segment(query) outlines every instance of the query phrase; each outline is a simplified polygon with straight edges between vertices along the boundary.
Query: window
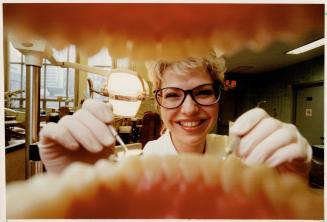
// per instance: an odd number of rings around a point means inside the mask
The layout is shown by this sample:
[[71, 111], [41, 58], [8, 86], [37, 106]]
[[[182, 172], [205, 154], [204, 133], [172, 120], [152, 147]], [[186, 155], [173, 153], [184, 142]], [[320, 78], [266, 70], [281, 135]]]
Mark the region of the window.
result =
[[[93, 56], [88, 59], [88, 65], [105, 69], [110, 70], [112, 69], [112, 59], [109, 54], [107, 49], [106, 48], [102, 48], [97, 54]], [[99, 74], [88, 73], [88, 78], [92, 80], [93, 82], [93, 88], [98, 91], [102, 91], [100, 90], [107, 86], [106, 85], [107, 78], [105, 76], [97, 75]], [[107, 100], [106, 98], [94, 92], [93, 97], [94, 98], [100, 100]]]
[[122, 69], [129, 69], [129, 62], [128, 58], [123, 58], [121, 59], [117, 59], [116, 62], [117, 65], [115, 66], [118, 67]]
[[[74, 74], [75, 70], [71, 68], [63, 68], [56, 66], [52, 65], [48, 60], [44, 59], [41, 71], [41, 100], [47, 102], [43, 104], [43, 109], [48, 108], [59, 108], [59, 99], [61, 102], [61, 106], [65, 104], [65, 106], [73, 106], [74, 96]], [[76, 62], [76, 51], [75, 46], [71, 45], [61, 51], [53, 50], [53, 55], [57, 61], [63, 61]]]
[[[52, 108], [58, 108], [59, 106], [58, 97], [61, 97], [64, 103], [69, 106], [73, 106], [74, 96], [74, 69], [68, 68], [63, 68], [52, 65], [48, 60], [44, 59], [41, 69], [41, 92], [40, 90], [41, 98], [41, 109]], [[25, 90], [26, 80], [26, 73], [23, 55], [9, 43], [9, 90], [12, 91]], [[76, 62], [76, 50], [75, 46], [71, 45], [61, 51], [53, 50], [54, 57], [59, 61], [65, 61]], [[25, 92], [13, 96], [7, 101], [6, 106], [11, 108], [20, 109], [24, 109], [26, 96]]]
[[[107, 48], [102, 48], [97, 54], [93, 56], [88, 59], [88, 65], [90, 66], [97, 67], [109, 70], [113, 69], [112, 68], [112, 67], [116, 67], [122, 69], [129, 69], [130, 62], [129, 62], [128, 58], [125, 58], [113, 60], [109, 54]], [[99, 75], [98, 74], [88, 73], [88, 78], [92, 80], [93, 82], [93, 88], [98, 91], [100, 91], [106, 87], [107, 81], [107, 77]], [[94, 93], [92, 98], [98, 99], [104, 101], [108, 99], [108, 98], [102, 96], [96, 93]], [[116, 64], [117, 65], [113, 65], [113, 61]]]
[[5, 105], [10, 108], [14, 108], [18, 109], [23, 107], [24, 106], [25, 94], [26, 71], [22, 54], [17, 50], [15, 49], [11, 43], [9, 43], [9, 61], [10, 65], [9, 70], [10, 73], [9, 78], [9, 91], [18, 93], [13, 94], [6, 98], [5, 97], [6, 102]]

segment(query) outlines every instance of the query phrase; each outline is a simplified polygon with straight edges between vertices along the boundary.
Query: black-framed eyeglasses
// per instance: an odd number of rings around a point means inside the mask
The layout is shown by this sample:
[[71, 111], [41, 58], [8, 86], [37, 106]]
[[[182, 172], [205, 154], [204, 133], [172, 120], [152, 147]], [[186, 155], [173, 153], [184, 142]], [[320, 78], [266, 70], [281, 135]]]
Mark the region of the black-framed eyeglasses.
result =
[[215, 84], [202, 84], [192, 89], [186, 90], [181, 89], [176, 87], [167, 87], [160, 89], [154, 91], [155, 95], [155, 98], [159, 105], [165, 108], [169, 109], [173, 109], [177, 108], [182, 105], [187, 95], [189, 94], [195, 103], [202, 106], [209, 106], [214, 104], [218, 102], [220, 98], [221, 93], [221, 89], [219, 85]]

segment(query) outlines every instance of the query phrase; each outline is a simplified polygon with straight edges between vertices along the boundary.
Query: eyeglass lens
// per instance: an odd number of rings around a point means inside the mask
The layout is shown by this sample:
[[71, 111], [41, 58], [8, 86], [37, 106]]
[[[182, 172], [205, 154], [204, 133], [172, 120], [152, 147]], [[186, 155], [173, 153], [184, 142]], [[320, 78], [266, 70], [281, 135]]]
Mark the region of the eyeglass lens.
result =
[[[166, 108], [176, 108], [180, 106], [183, 102], [184, 101], [188, 91], [181, 89], [173, 87], [168, 87], [160, 90], [156, 93], [156, 98], [159, 104], [160, 105]], [[212, 84], [207, 84], [205, 85], [201, 85], [191, 90], [191, 96], [192, 98], [197, 104], [206, 106], [207, 105], [211, 105], [215, 103], [219, 100], [220, 95], [220, 91], [219, 87]]]

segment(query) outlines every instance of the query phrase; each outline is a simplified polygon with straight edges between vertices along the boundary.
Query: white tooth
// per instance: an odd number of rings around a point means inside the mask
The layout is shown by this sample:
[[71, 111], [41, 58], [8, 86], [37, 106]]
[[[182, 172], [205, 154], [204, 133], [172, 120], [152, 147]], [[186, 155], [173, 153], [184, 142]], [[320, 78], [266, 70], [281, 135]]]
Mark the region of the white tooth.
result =
[[263, 166], [254, 166], [252, 167], [246, 166], [241, 175], [240, 174], [241, 179], [242, 189], [247, 196], [248, 198], [252, 198], [259, 193], [263, 188], [263, 181], [268, 177], [275, 180], [275, 177], [279, 175], [273, 170]]
[[202, 176], [205, 182], [208, 186], [215, 186], [218, 184], [221, 172], [222, 161], [221, 161], [215, 156], [208, 155], [204, 155], [202, 159], [202, 161], [200, 161], [200, 167], [202, 172]]
[[[278, 179], [270, 179], [267, 176], [264, 181], [263, 188], [267, 197], [275, 208], [286, 210], [290, 211], [294, 215], [299, 218], [304, 219], [315, 219], [313, 218], [305, 218], [309, 216], [309, 211], [314, 211], [316, 215], [312, 217], [319, 217], [318, 209], [320, 204], [323, 206], [323, 200], [317, 205], [312, 206], [313, 203], [309, 203], [311, 201], [315, 202], [312, 193], [309, 192], [307, 184], [301, 178], [294, 175], [284, 174], [280, 175]], [[321, 210], [321, 215], [323, 215], [323, 210]]]
[[241, 176], [242, 178], [242, 188], [249, 199], [262, 198], [262, 195], [267, 198], [271, 206], [267, 206], [274, 210], [277, 217], [286, 213], [284, 212], [290, 212], [295, 219], [323, 219], [323, 195], [314, 197], [308, 188], [307, 184], [300, 178], [294, 175], [288, 174], [280, 174], [274, 169], [263, 166], [258, 166], [254, 167], [246, 167]]
[[144, 155], [146, 156], [141, 156], [141, 161], [145, 179], [150, 182], [156, 182], [162, 175], [163, 177], [163, 171], [161, 165], [161, 159], [163, 158], [157, 155]]
[[230, 157], [223, 161], [221, 176], [221, 185], [224, 191], [228, 193], [234, 190], [236, 190], [240, 189], [240, 185], [241, 179], [239, 175], [242, 175], [244, 167], [244, 166], [239, 159], [232, 156], [230, 156]]
[[56, 175], [42, 174], [34, 177], [27, 181], [16, 182], [12, 183], [7, 186], [6, 199], [7, 219], [19, 219], [52, 218], [63, 218], [69, 202], [71, 195], [67, 196], [63, 195], [63, 187], [58, 184], [58, 179]]
[[133, 186], [137, 185], [137, 182], [138, 184], [140, 178], [143, 177], [143, 170], [141, 161], [139, 156], [127, 156], [123, 161], [119, 162], [118, 167], [118, 171], [120, 176], [122, 176], [123, 181], [125, 181], [128, 185]]
[[197, 154], [185, 153], [184, 154], [180, 154], [180, 159], [179, 166], [181, 170], [183, 176], [187, 182], [193, 182], [200, 177], [201, 177], [201, 169], [198, 164], [201, 160], [202, 155]]
[[[8, 185], [6, 191], [6, 210], [7, 218], [10, 219], [20, 219], [24, 218], [26, 219], [30, 218], [30, 199], [33, 198], [32, 194], [28, 186], [22, 181], [18, 182], [13, 182]], [[17, 200], [19, 200], [19, 204], [17, 204]], [[24, 217], [27, 216], [26, 218]]]
[[245, 170], [242, 176], [243, 182], [243, 189], [248, 197], [253, 197], [261, 193], [265, 194], [272, 206], [278, 208], [283, 208], [287, 207], [287, 198], [285, 198], [285, 194], [282, 187], [280, 183], [280, 179], [279, 179], [281, 175], [274, 169], [262, 166], [258, 166], [254, 167], [250, 167]]
[[117, 167], [118, 163], [114, 163], [110, 161], [106, 160], [103, 159], [96, 162], [95, 166], [96, 176], [100, 183], [101, 184], [105, 186], [107, 188], [111, 190], [118, 190], [123, 179], [122, 180], [122, 176], [117, 169]]
[[62, 174], [62, 175], [59, 180], [59, 183], [63, 183], [62, 185], [64, 186], [67, 193], [72, 192], [70, 193], [75, 196], [79, 196], [83, 197], [80, 199], [86, 199], [90, 197], [94, 196], [97, 191], [97, 187], [99, 184], [96, 175], [95, 170], [94, 170], [92, 165], [78, 162], [72, 164], [66, 168]]
[[173, 183], [178, 182], [181, 177], [181, 173], [179, 169], [179, 160], [177, 155], [164, 155], [162, 161], [162, 165], [161, 165], [164, 175], [167, 179], [167, 181]]
[[199, 125], [200, 121], [195, 121], [193, 122], [181, 122], [182, 127], [183, 126], [192, 127]]
[[292, 200], [293, 201], [289, 201], [289, 203], [291, 210], [297, 218], [302, 219], [318, 220], [322, 220], [324, 217], [324, 199], [322, 193], [321, 194], [313, 193], [313, 191], [307, 188], [301, 188], [303, 189], [297, 188], [300, 186], [295, 186], [294, 190], [298, 189], [297, 192], [292, 193], [292, 195], [288, 198]]
[[[251, 199], [262, 198], [262, 194], [267, 198], [274, 209], [281, 209], [287, 211], [292, 206], [297, 210], [302, 208], [302, 212], [307, 212], [307, 210], [303, 210], [304, 205], [302, 204], [303, 202], [294, 205], [292, 200], [294, 199], [292, 194], [297, 192], [294, 190], [298, 190], [297, 195], [302, 196], [301, 191], [306, 190], [305, 189], [300, 182], [295, 180], [288, 176], [278, 174], [278, 172], [273, 169], [269, 168], [265, 166], [254, 166], [250, 167], [246, 166], [242, 167], [238, 167], [232, 166], [230, 162], [223, 171], [225, 176], [222, 176], [222, 181], [223, 189], [228, 192], [235, 190], [243, 191], [247, 198]], [[232, 178], [227, 179], [228, 177], [227, 169], [229, 169], [229, 176], [233, 175], [237, 175], [234, 179]]]

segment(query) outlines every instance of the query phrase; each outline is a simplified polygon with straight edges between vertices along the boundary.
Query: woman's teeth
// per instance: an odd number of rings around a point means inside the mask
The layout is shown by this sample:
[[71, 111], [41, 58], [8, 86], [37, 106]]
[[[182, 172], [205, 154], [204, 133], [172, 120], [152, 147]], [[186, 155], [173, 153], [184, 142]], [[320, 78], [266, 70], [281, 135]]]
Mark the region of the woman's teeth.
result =
[[178, 123], [182, 126], [189, 127], [195, 127], [201, 124], [203, 122], [201, 121], [193, 121], [189, 122], [183, 121], [184, 122], [180, 122]]

